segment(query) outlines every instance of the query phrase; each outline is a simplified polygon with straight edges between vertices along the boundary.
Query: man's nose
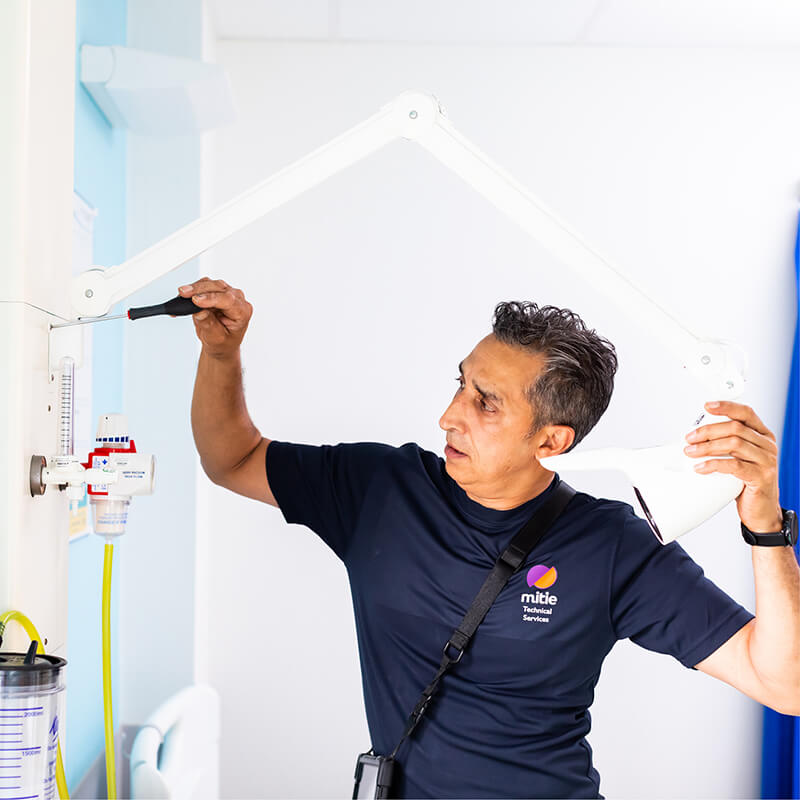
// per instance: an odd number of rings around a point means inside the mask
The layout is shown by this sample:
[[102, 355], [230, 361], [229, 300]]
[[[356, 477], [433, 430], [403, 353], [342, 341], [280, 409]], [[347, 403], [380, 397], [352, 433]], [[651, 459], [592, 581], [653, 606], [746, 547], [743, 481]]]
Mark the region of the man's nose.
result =
[[456, 395], [451, 402], [444, 413], [440, 418], [439, 423], [440, 428], [445, 431], [454, 430], [458, 431], [463, 429], [463, 421], [458, 409], [458, 398]]

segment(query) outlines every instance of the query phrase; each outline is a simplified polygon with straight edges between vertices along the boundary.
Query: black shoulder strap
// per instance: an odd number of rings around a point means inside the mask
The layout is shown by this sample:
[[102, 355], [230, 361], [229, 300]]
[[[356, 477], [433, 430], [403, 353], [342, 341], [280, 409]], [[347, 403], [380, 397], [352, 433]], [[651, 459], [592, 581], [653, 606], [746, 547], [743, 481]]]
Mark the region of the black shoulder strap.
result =
[[432, 682], [427, 686], [409, 718], [404, 733], [390, 757], [394, 757], [402, 743], [415, 729], [429, 705], [446, 671], [461, 659], [473, 635], [502, 589], [511, 577], [522, 565], [532, 550], [564, 510], [576, 491], [562, 480], [547, 500], [516, 535], [504, 552], [500, 555], [464, 617], [443, 648], [443, 657], [439, 668]]

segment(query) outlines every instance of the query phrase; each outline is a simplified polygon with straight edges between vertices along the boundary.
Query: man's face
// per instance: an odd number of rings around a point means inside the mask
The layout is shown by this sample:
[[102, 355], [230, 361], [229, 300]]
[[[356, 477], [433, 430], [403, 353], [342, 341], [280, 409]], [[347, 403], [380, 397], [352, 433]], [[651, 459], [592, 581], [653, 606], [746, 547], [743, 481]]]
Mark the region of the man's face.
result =
[[[449, 475], [474, 499], [494, 499], [512, 496], [530, 485], [546, 471], [538, 464], [537, 452], [543, 457], [554, 453], [541, 451], [542, 440], [547, 438], [545, 431], [529, 436], [534, 414], [525, 390], [536, 378], [544, 362], [542, 357], [501, 342], [492, 333], [482, 340], [460, 365], [459, 385], [452, 401], [438, 423], [447, 434], [446, 468]], [[572, 429], [560, 428], [565, 434]]]

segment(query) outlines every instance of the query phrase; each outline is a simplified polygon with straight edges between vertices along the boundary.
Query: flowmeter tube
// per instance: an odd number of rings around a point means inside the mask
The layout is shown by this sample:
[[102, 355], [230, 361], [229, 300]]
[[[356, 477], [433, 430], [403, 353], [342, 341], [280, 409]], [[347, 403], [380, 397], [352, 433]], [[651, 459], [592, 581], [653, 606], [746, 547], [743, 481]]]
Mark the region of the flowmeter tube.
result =
[[[52, 462], [56, 470], [72, 473], [80, 469], [79, 460], [74, 454], [74, 375], [75, 363], [73, 358], [66, 356], [61, 359], [59, 366], [59, 388], [58, 451]], [[76, 485], [72, 482], [64, 480], [71, 510], [75, 510], [84, 493], [83, 485]]]
[[58, 437], [58, 456], [74, 456], [74, 359], [65, 356], [60, 363], [59, 390], [59, 414]]

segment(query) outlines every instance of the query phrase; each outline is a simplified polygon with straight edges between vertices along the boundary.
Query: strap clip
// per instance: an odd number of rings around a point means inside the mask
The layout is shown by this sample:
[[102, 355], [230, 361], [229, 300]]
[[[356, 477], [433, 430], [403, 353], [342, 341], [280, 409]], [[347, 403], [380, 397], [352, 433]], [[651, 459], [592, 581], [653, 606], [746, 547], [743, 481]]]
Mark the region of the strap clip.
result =
[[[443, 653], [446, 659], [451, 663], [458, 663], [461, 659], [464, 653], [464, 648], [459, 647], [450, 640], [448, 640], [443, 649]], [[448, 651], [452, 646], [457, 652], [457, 656], [454, 657], [450, 655]]]
[[501, 555], [500, 558], [503, 562], [509, 565], [515, 572], [520, 566], [528, 554], [512, 543], [508, 547]]

